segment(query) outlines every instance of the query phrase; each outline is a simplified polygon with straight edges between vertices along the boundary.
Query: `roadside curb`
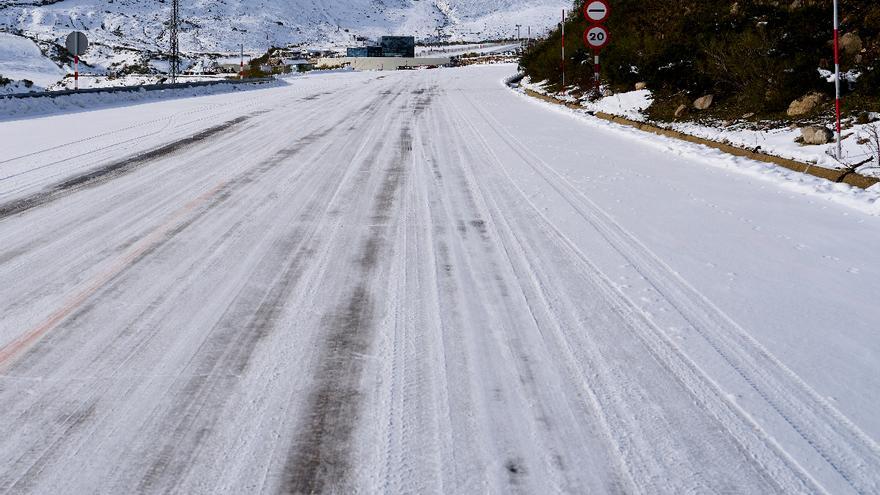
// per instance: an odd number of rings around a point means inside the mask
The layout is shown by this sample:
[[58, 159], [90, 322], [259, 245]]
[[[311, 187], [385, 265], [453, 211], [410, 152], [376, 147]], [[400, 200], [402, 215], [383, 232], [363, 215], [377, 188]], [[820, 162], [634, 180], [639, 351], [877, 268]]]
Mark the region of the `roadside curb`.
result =
[[[811, 164], [751, 150], [720, 142], [698, 137], [678, 131], [667, 129], [647, 123], [635, 121], [622, 117], [600, 112], [593, 112], [589, 114], [603, 120], [631, 127], [647, 132], [710, 147], [732, 155], [773, 164], [797, 172], [821, 178], [837, 183], [844, 183], [862, 189], [866, 189], [880, 182], [880, 179], [865, 176], [852, 172], [830, 169]], [[577, 110], [585, 110], [580, 105], [560, 101], [550, 96], [544, 95], [529, 89], [523, 88], [526, 95], [551, 103]]]

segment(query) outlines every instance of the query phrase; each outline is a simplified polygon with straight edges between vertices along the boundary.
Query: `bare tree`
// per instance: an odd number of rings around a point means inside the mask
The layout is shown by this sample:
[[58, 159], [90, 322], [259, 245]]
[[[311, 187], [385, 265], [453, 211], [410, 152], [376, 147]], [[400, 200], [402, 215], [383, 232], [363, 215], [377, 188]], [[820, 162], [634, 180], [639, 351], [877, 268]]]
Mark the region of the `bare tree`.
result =
[[[832, 149], [825, 150], [827, 154], [841, 165], [840, 169], [848, 174], [862, 172], [866, 170], [876, 170], [880, 169], [880, 123], [867, 125], [857, 134], [858, 144], [862, 146], [863, 151], [859, 152], [854, 155], [849, 155], [845, 152], [843, 157], [838, 157]], [[873, 164], [866, 167], [864, 166], [873, 162]]]
[[874, 123], [876, 124], [867, 125], [864, 130], [866, 134], [860, 141], [868, 154], [874, 163], [868, 168], [873, 169], [880, 169], [880, 123]]

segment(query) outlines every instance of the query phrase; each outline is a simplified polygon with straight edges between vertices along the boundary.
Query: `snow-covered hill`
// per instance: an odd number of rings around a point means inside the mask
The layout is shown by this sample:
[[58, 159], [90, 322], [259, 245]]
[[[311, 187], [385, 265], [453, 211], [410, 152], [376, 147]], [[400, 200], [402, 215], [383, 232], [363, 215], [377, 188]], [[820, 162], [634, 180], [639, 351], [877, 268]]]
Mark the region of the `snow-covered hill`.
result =
[[[22, 37], [0, 32], [0, 76], [7, 78], [10, 82], [0, 85], [0, 94], [42, 89], [56, 82], [65, 75], [65, 71], [43, 55], [40, 49], [33, 41]], [[27, 80], [29, 83], [18, 82]]]
[[[569, 0], [348, 0], [328, 2], [315, 0], [184, 0], [181, 4], [180, 45], [186, 59], [184, 66], [198, 65], [207, 56], [237, 53], [241, 44], [248, 54], [263, 54], [268, 46], [300, 45], [319, 48], [339, 48], [357, 43], [359, 39], [391, 34], [414, 35], [422, 41], [473, 41], [513, 37], [519, 23], [523, 37], [530, 26], [533, 33], [539, 33], [556, 24], [561, 9], [569, 4]], [[48, 61], [70, 71], [70, 61], [63, 48], [63, 40], [71, 30], [85, 31], [93, 44], [83, 59], [82, 72], [164, 72], [167, 65], [163, 60], [168, 50], [168, 20], [170, 16], [170, 2], [166, 0], [30, 0], [12, 2], [0, 0], [0, 30], [31, 39], [37, 43]]]
[[[569, 4], [567, 0], [350, 0], [327, 2], [312, 0], [196, 0], [181, 2], [181, 46], [186, 53], [225, 52], [236, 50], [241, 42], [250, 50], [263, 48], [269, 43], [281, 44], [304, 43], [325, 46], [339, 45], [351, 41], [354, 36], [374, 37], [387, 34], [412, 34], [421, 39], [436, 38], [439, 29], [445, 39], [474, 40], [513, 36], [516, 24], [532, 27], [537, 32], [555, 24], [561, 8]], [[87, 30], [95, 41], [109, 46], [158, 51], [167, 47], [167, 25], [170, 3], [164, 0], [62, 0], [52, 3], [43, 1], [19, 2], [0, 7], [0, 27], [57, 42], [72, 29]]]

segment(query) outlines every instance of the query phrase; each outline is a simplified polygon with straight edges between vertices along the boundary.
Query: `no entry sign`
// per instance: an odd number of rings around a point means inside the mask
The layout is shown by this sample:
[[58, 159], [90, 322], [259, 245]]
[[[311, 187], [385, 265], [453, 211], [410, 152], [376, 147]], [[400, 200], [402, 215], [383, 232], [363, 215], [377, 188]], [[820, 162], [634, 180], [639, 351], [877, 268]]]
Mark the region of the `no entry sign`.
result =
[[602, 23], [610, 16], [610, 6], [606, 0], [592, 0], [585, 3], [584, 8], [584, 15], [587, 20], [593, 23]]
[[584, 43], [595, 50], [600, 50], [608, 44], [610, 40], [610, 35], [607, 29], [603, 26], [599, 25], [595, 25], [586, 30], [584, 36]]

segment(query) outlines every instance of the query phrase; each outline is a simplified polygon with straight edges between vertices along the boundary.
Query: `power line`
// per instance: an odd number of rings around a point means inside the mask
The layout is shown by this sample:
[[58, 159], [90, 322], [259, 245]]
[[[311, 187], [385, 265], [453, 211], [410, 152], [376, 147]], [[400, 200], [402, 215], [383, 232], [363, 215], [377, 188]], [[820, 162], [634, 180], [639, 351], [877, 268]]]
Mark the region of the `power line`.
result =
[[172, 5], [170, 28], [170, 74], [171, 82], [175, 83], [180, 72], [180, 60], [178, 36], [179, 12], [179, 0], [173, 0]]

